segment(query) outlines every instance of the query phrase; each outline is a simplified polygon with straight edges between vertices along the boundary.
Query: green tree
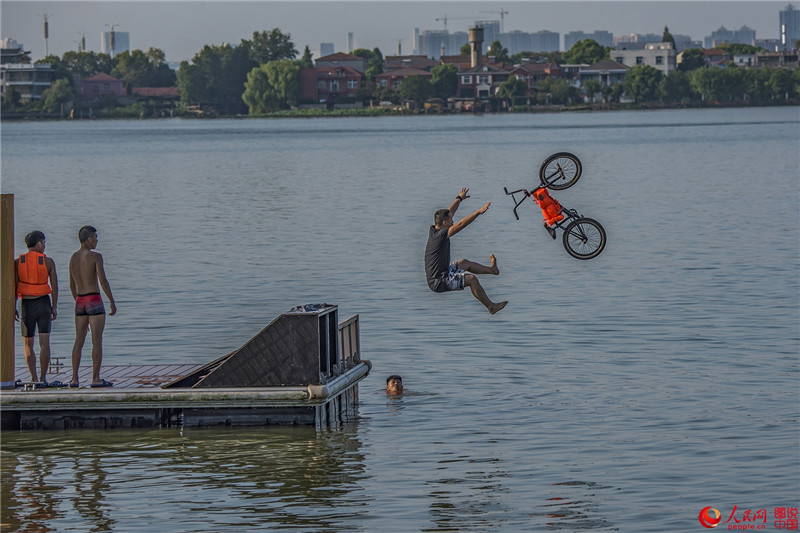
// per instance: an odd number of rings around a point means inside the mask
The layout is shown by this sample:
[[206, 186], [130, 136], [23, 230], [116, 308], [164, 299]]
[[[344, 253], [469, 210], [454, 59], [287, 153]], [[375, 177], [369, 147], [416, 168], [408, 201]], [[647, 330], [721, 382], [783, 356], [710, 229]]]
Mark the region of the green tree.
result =
[[471, 54], [471, 44], [469, 43], [465, 43], [465, 44], [461, 46], [459, 51], [460, 55], [465, 56], [463, 55], [470, 56]]
[[492, 42], [487, 52], [487, 56], [494, 57], [496, 63], [501, 63], [505, 64], [509, 62], [509, 53], [507, 48], [504, 48], [499, 40], [495, 40], [497, 41]]
[[434, 95], [434, 90], [432, 85], [422, 76], [410, 76], [402, 81], [399, 87], [398, 93], [403, 100], [409, 101], [413, 101], [419, 104], [430, 98]]
[[665, 26], [664, 31], [662, 37], [662, 42], [666, 42], [671, 43], [672, 47], [672, 49], [677, 49], [674, 38], [670, 32], [667, 26]]
[[178, 72], [178, 89], [183, 105], [198, 105], [213, 106], [221, 113], [233, 114], [246, 112], [246, 107], [242, 99], [244, 84], [250, 71], [257, 66], [250, 58], [250, 44], [244, 41], [241, 45], [235, 47], [228, 44], [213, 46], [207, 45], [193, 57], [191, 63], [183, 60]]
[[3, 96], [2, 99], [2, 107], [4, 110], [8, 109], [12, 109], [18, 106], [21, 100], [21, 96], [19, 92], [12, 86], [10, 86]]
[[110, 74], [113, 67], [113, 62], [111, 58], [108, 54], [96, 54], [93, 52], [86, 52], [66, 51], [62, 57], [62, 62], [66, 68], [70, 70], [73, 75], [77, 75], [81, 78], [86, 78], [99, 73], [103, 73]]
[[625, 93], [637, 103], [657, 100], [659, 86], [663, 75], [660, 71], [653, 67], [648, 65], [641, 65], [631, 68], [625, 77], [624, 86]]
[[793, 92], [793, 77], [791, 73], [784, 69], [779, 68], [771, 70], [768, 87], [770, 88], [773, 98], [777, 100], [781, 100], [790, 98]]
[[498, 92], [498, 96], [508, 101], [513, 105], [515, 98], [526, 96], [528, 89], [527, 83], [515, 76], [511, 76], [499, 86]]
[[365, 59], [367, 62], [365, 74], [365, 78], [370, 82], [374, 82], [376, 75], [383, 73], [383, 64], [384, 60], [381, 52], [377, 47], [372, 50], [364, 49], [357, 49], [352, 52], [352, 55]]
[[509, 63], [515, 65], [521, 63], [523, 58], [528, 58], [531, 63], [540, 63], [538, 62], [548, 63], [554, 60], [558, 63], [562, 63], [563, 61], [561, 52], [556, 51], [544, 52], [538, 52], [524, 51], [511, 55], [509, 58]]
[[688, 49], [682, 52], [682, 61], [677, 67], [679, 71], [687, 72], [692, 71], [705, 66], [705, 53], [700, 49]]
[[60, 110], [62, 105], [73, 100], [74, 98], [74, 92], [68, 80], [63, 78], [57, 80], [43, 93], [44, 105], [47, 110], [51, 112], [56, 112]]
[[605, 48], [592, 39], [587, 39], [576, 42], [571, 49], [563, 54], [563, 58], [566, 63], [575, 64], [593, 64], [603, 59], [608, 59], [610, 56], [610, 48]]
[[53, 55], [49, 55], [33, 63], [37, 65], [49, 64], [53, 71], [51, 79], [53, 82], [59, 79], [67, 79], [70, 84], [74, 83], [69, 67], [57, 56]]
[[706, 69], [698, 69], [691, 72], [690, 83], [693, 90], [705, 101], [720, 101], [725, 99], [727, 90], [724, 78], [723, 68], [708, 68]]
[[166, 62], [165, 55], [161, 49], [150, 48], [146, 53], [140, 50], [126, 51], [115, 56], [113, 68], [110, 75], [122, 80], [128, 88], [137, 87], [159, 87], [175, 85], [176, 75]]
[[297, 62], [288, 60], [271, 61], [255, 68], [248, 74], [244, 92], [242, 96], [244, 103], [248, 106], [250, 114], [263, 114], [283, 109], [287, 109], [297, 104], [297, 100], [299, 92], [299, 71], [300, 67]]
[[258, 65], [273, 61], [288, 59], [295, 59], [297, 52], [289, 34], [282, 33], [279, 28], [275, 28], [269, 31], [254, 32], [251, 41], [243, 41], [242, 45], [250, 47], [250, 59]]
[[679, 70], [674, 70], [667, 75], [662, 77], [659, 89], [659, 97], [663, 102], [670, 103], [688, 103], [693, 96], [693, 92], [691, 88], [689, 76], [687, 73]]
[[731, 58], [736, 55], [751, 55], [761, 51], [765, 51], [764, 48], [742, 43], [724, 43], [717, 46], [717, 48], [723, 50], [731, 56]]
[[594, 103], [595, 94], [602, 91], [603, 85], [598, 79], [594, 78], [590, 78], [585, 81], [583, 85], [586, 95], [589, 99], [589, 103]]
[[433, 86], [435, 94], [438, 98], [446, 99], [456, 94], [457, 90], [457, 67], [452, 64], [440, 64], [431, 69], [432, 76], [431, 83]]
[[303, 54], [299, 62], [299, 66], [305, 68], [309, 68], [314, 66], [313, 57], [308, 45], [306, 45], [304, 49]]

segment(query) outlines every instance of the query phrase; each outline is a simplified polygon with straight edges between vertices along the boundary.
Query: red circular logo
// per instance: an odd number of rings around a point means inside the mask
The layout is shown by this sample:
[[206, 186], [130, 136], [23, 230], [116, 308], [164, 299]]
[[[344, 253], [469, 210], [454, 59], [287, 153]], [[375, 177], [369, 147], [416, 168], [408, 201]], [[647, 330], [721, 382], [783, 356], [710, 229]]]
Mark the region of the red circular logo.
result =
[[[699, 520], [702, 525], [707, 528], [713, 528], [717, 527], [721, 520], [721, 513], [716, 509], [712, 507], [706, 507], [700, 512], [699, 516]], [[712, 517], [712, 514], [716, 516]]]

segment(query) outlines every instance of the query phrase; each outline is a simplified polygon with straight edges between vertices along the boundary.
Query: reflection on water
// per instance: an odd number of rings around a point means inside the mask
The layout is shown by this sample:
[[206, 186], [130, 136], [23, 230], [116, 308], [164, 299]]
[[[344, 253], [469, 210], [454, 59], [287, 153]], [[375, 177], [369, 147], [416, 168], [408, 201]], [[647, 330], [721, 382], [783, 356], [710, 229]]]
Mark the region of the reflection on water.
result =
[[347, 522], [363, 513], [368, 497], [349, 494], [357, 490], [356, 481], [364, 476], [364, 461], [355, 427], [319, 433], [312, 428], [277, 428], [223, 432], [216, 430], [133, 432], [70, 432], [67, 439], [41, 438], [40, 434], [4, 435], [2, 455], [3, 527], [18, 531], [63, 531], [68, 523], [80, 523], [82, 531], [116, 531], [117, 521], [144, 531], [160, 530], [164, 520], [172, 520], [180, 528], [211, 531], [218, 519], [220, 529], [235, 524], [248, 528], [312, 528], [319, 531], [348, 531]]
[[[3, 528], [31, 531], [230, 531], [234, 530], [375, 531], [694, 531], [701, 505], [786, 506], [786, 494], [798, 494], [797, 355], [800, 351], [800, 245], [793, 230], [800, 226], [797, 137], [800, 107], [780, 108], [316, 120], [115, 121], [2, 124], [3, 192], [15, 193], [15, 239], [42, 223], [53, 259], [61, 266], [75, 249], [74, 230], [85, 222], [74, 206], [90, 204], [120, 313], [106, 326], [104, 362], [111, 363], [204, 363], [227, 353], [292, 305], [325, 301], [339, 304], [341, 316], [360, 315], [363, 356], [375, 365], [361, 387], [358, 424], [318, 434], [312, 429], [226, 430], [2, 435]], [[506, 310], [492, 317], [468, 294], [433, 295], [424, 283], [421, 260], [431, 213], [467, 185], [477, 202], [493, 201], [488, 215], [457, 238], [453, 254], [478, 260], [497, 254], [503, 274], [485, 280], [488, 293], [511, 302]], [[584, 178], [563, 194], [563, 201], [598, 218], [609, 232], [608, 248], [595, 261], [575, 261], [545, 235], [534, 205], [516, 222], [502, 187], [530, 187], [543, 157], [561, 150], [575, 151], [584, 163]], [[51, 337], [54, 355], [69, 353], [74, 336], [69, 320], [58, 319]], [[406, 393], [387, 397], [385, 377], [402, 374]], [[753, 203], [753, 176], [769, 176]]]

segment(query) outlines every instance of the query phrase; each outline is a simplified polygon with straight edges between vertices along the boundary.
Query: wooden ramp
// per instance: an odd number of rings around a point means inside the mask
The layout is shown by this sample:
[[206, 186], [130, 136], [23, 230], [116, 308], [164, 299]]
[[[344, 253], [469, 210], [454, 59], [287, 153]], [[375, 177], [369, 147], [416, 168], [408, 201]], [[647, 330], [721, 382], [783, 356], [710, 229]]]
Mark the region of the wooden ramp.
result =
[[[337, 326], [337, 306], [319, 306], [296, 308], [278, 318], [237, 350], [208, 364], [112, 365], [102, 367], [101, 378], [113, 383], [113, 387], [91, 388], [91, 367], [80, 367], [80, 388], [61, 387], [31, 388], [20, 383], [16, 389], [0, 392], [2, 429], [75, 429], [148, 428], [159, 427], [285, 425], [292, 424], [315, 425], [319, 428], [335, 426], [357, 415], [358, 383], [371, 371], [371, 362], [361, 360], [357, 315]], [[68, 385], [71, 378], [71, 368], [55, 357], [48, 373], [48, 382]], [[16, 376], [28, 376], [27, 367], [16, 367]]]

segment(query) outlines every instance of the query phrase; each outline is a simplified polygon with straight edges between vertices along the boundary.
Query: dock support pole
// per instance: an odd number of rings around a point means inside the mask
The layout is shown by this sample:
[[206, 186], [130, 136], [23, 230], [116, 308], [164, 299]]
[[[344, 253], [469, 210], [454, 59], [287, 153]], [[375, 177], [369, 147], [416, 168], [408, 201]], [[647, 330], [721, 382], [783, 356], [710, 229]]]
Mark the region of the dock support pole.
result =
[[14, 194], [0, 194], [0, 265], [3, 265], [0, 269], [0, 389], [13, 389], [15, 380], [15, 340], [14, 336], [15, 324], [14, 316], [16, 304], [14, 266]]

